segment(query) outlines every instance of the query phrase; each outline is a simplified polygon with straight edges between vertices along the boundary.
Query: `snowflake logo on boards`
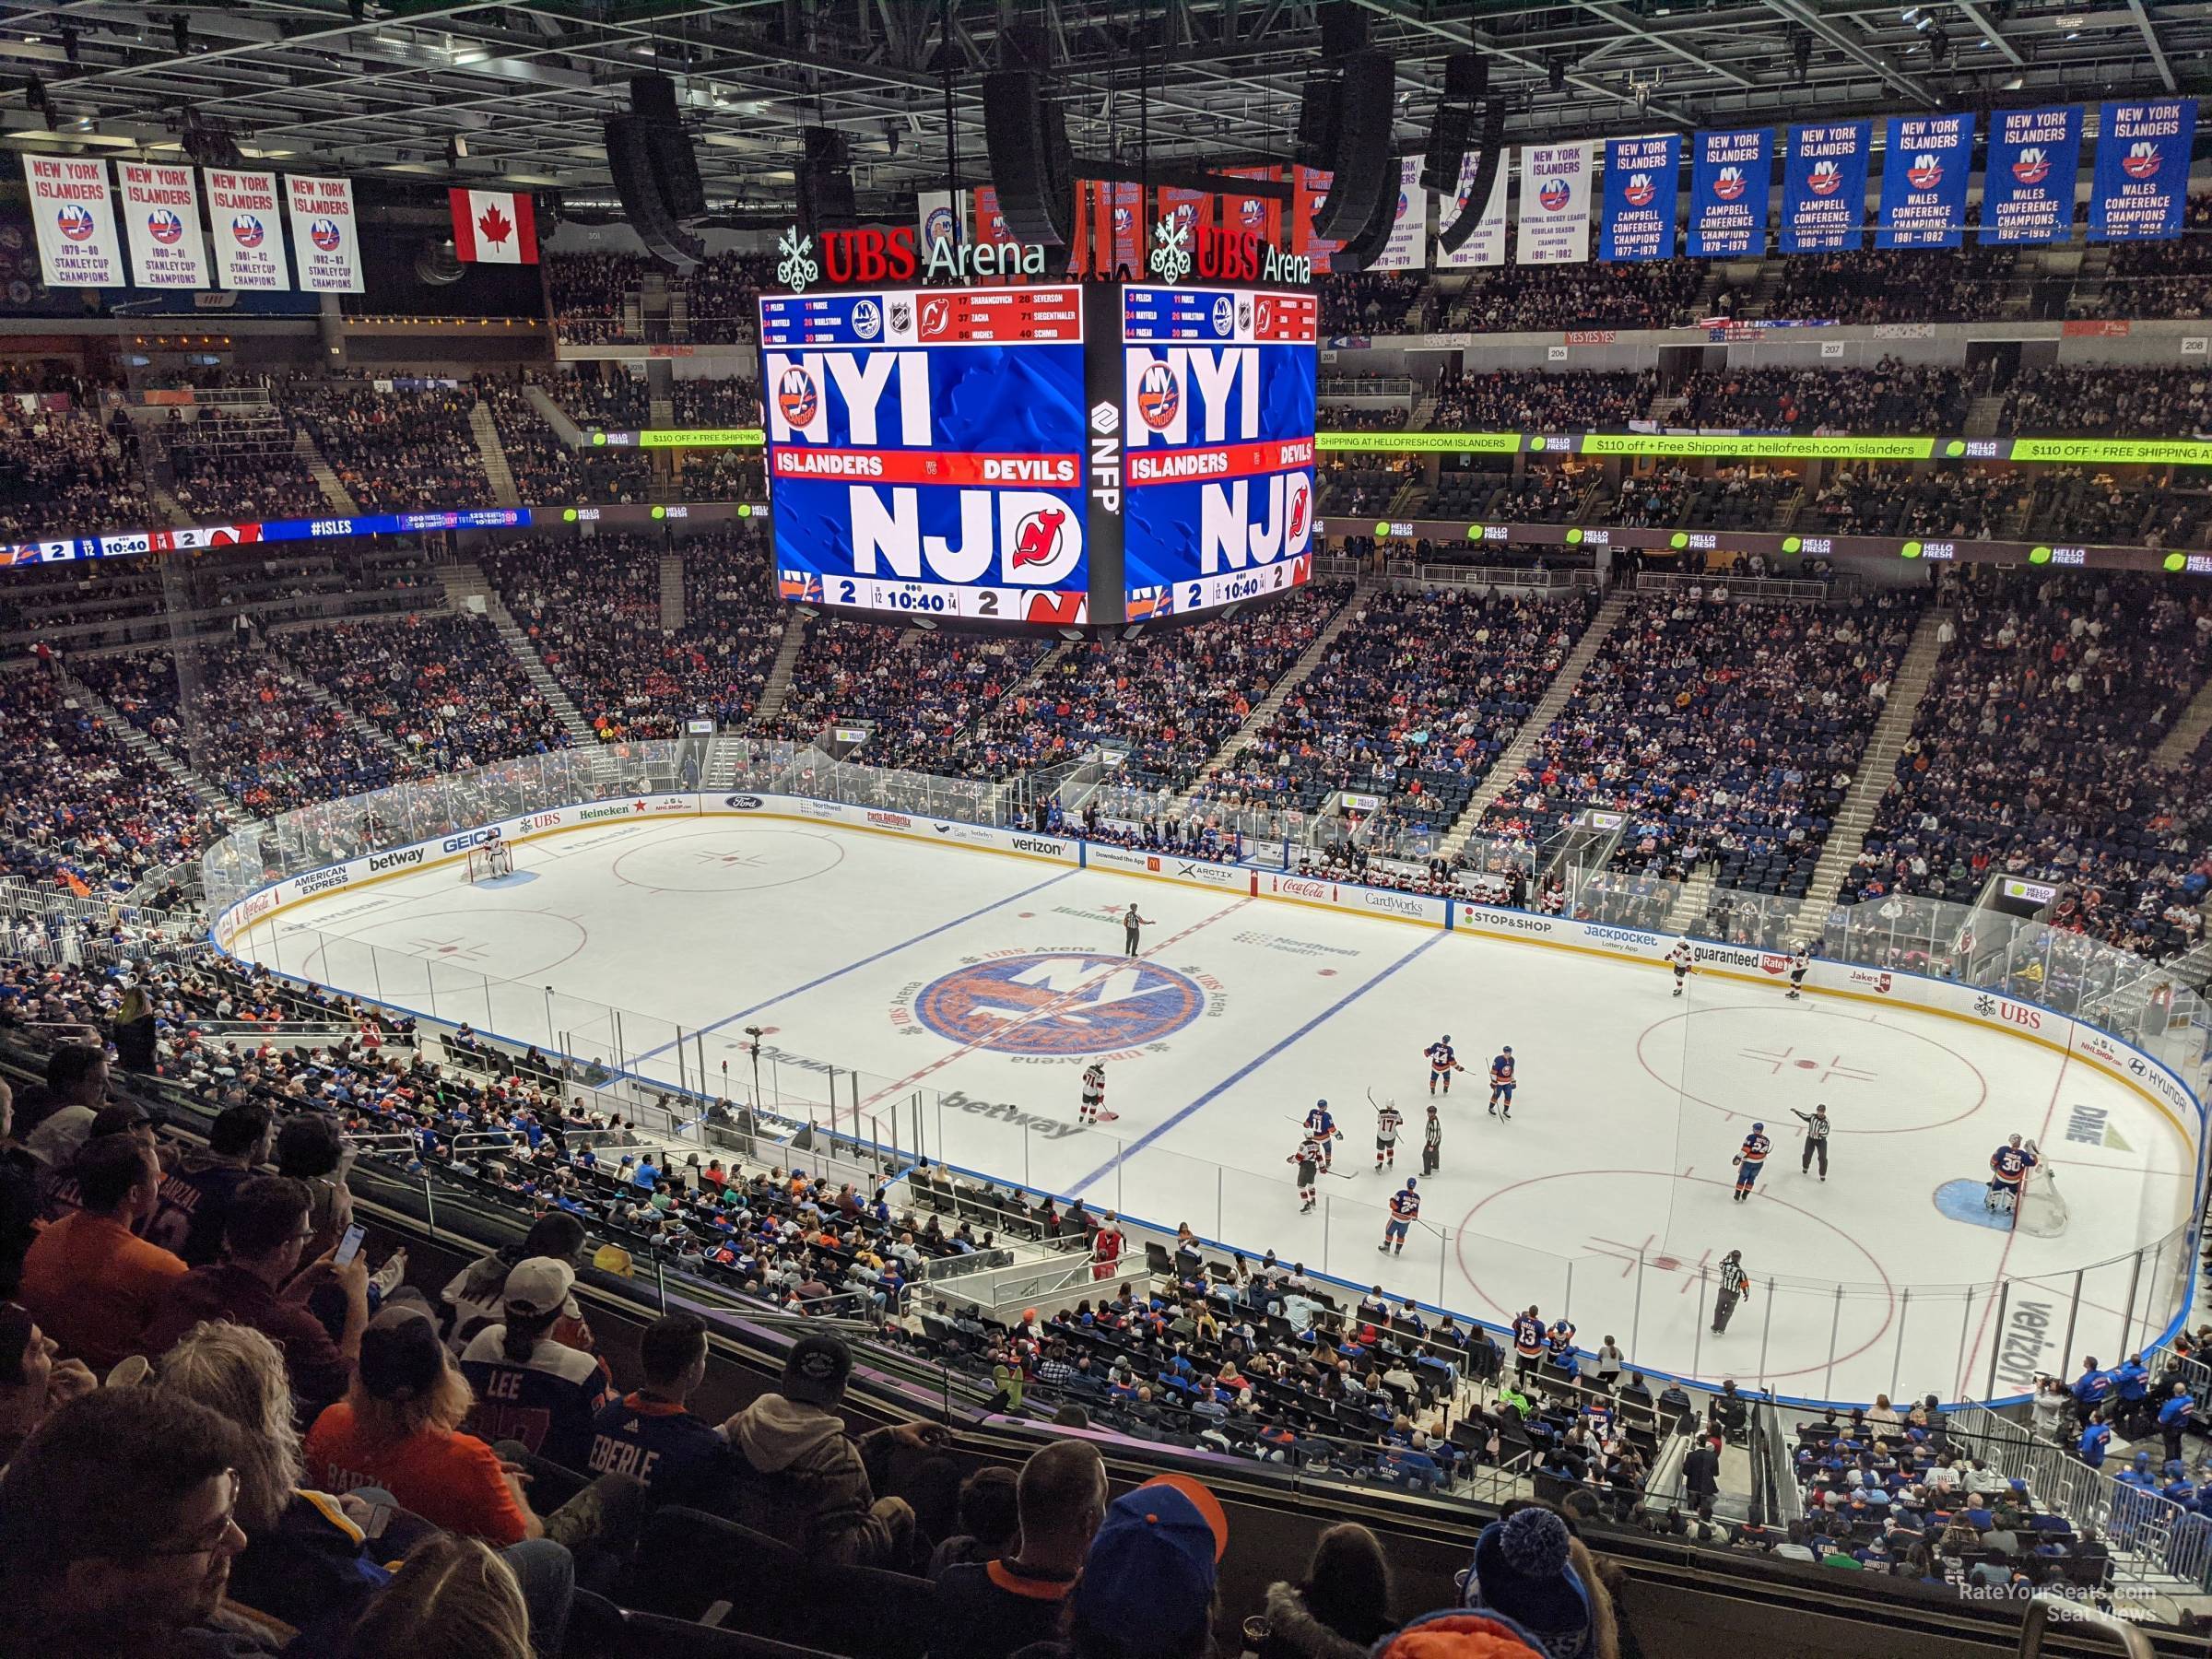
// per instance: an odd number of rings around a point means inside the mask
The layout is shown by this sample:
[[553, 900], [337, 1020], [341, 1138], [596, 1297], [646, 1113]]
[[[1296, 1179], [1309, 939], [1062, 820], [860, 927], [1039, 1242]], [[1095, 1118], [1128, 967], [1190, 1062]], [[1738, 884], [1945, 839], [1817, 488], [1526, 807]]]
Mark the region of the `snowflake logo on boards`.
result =
[[1188, 225], [1177, 222], [1176, 217], [1171, 214], [1161, 218], [1156, 228], [1154, 240], [1158, 245], [1153, 249], [1148, 262], [1150, 269], [1165, 282], [1173, 285], [1189, 273], [1193, 263], [1190, 249], [1190, 229]]
[[1973, 1006], [1975, 1013], [1986, 1018], [1994, 1012], [1996, 1007], [1995, 999], [1986, 994], [1978, 996]]
[[802, 236], [794, 226], [782, 234], [778, 246], [782, 257], [777, 267], [777, 280], [795, 293], [803, 293], [807, 286], [819, 278], [819, 266], [810, 255], [811, 235]]

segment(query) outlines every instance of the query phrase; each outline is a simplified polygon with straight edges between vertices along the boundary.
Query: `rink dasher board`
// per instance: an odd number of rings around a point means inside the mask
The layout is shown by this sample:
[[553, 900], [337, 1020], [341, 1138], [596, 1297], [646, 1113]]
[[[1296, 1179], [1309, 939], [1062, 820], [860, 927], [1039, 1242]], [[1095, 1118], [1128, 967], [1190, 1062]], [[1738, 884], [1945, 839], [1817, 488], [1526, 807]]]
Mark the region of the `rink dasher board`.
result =
[[[381, 851], [281, 879], [230, 904], [213, 921], [208, 937], [228, 955], [238, 938], [300, 902], [463, 862], [470, 850], [497, 839], [521, 845], [559, 834], [674, 818], [718, 818], [807, 823], [1280, 902], [1347, 912], [1475, 937], [1522, 943], [1611, 960], [1665, 966], [1673, 940], [1663, 933], [1483, 906], [1467, 900], [1418, 894], [1226, 863], [807, 797], [738, 791], [662, 793], [550, 808]], [[1804, 988], [1826, 997], [1928, 1013], [2027, 1041], [2092, 1066], [2141, 1096], [2181, 1133], [2204, 1184], [2205, 1107], [2192, 1089], [2166, 1065], [2123, 1039], [2050, 1008], [1980, 987], [1912, 972], [1815, 959]], [[1690, 936], [1695, 971], [1737, 983], [1780, 989], [1787, 984], [1790, 954]]]

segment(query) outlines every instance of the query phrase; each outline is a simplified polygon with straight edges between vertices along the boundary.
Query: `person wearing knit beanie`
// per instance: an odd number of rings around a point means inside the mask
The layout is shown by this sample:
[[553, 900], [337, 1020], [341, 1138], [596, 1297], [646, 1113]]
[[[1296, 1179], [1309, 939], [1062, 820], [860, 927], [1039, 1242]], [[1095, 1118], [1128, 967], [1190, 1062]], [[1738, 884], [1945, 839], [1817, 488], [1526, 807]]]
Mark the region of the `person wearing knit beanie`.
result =
[[1592, 1588], [1573, 1563], [1574, 1541], [1565, 1520], [1551, 1509], [1534, 1506], [1519, 1510], [1485, 1528], [1477, 1539], [1473, 1562], [1463, 1588], [1463, 1606], [1505, 1615], [1537, 1642], [1547, 1659], [1584, 1659], [1597, 1651]]

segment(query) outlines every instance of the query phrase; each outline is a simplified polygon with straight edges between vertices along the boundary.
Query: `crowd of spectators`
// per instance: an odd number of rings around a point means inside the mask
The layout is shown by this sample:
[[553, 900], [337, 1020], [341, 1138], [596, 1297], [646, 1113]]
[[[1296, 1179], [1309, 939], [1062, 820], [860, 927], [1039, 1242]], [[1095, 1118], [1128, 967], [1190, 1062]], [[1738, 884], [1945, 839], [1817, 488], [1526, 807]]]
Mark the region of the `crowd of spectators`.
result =
[[484, 377], [475, 389], [491, 414], [502, 452], [521, 501], [535, 505], [641, 503], [651, 495], [652, 464], [647, 453], [629, 448], [571, 445], [559, 435], [520, 382], [501, 377]]
[[671, 272], [641, 255], [594, 253], [549, 254], [543, 263], [557, 340], [572, 345], [606, 344], [640, 337], [624, 324], [625, 300], [640, 303], [647, 275], [659, 272], [671, 302], [670, 328], [675, 338], [700, 344], [727, 344], [752, 340], [758, 334], [757, 299], [762, 287], [770, 280], [774, 262], [771, 254], [712, 253], [688, 273]]
[[465, 385], [383, 391], [369, 381], [337, 379], [297, 382], [287, 391], [284, 405], [308, 433], [345, 488], [362, 510], [374, 511], [491, 503], [490, 489], [469, 419], [477, 394]]
[[1903, 893], [1971, 903], [1988, 875], [2011, 874], [2062, 886], [2055, 924], [2147, 955], [2170, 955], [2198, 937], [2197, 908], [2212, 880], [2204, 836], [2203, 794], [2191, 775], [2154, 768], [2150, 756], [2212, 669], [2212, 606], [2149, 577], [2113, 573], [2016, 574], [1963, 568], [1944, 573], [1957, 623], [1944, 623], [1944, 653], [1842, 894], [1846, 902]]
[[759, 382], [748, 377], [715, 378], [677, 378], [671, 390], [673, 425], [680, 429], [720, 429], [750, 427], [761, 424], [762, 412]]
[[651, 263], [641, 255], [593, 253], [547, 254], [542, 262], [557, 341], [571, 345], [610, 344], [627, 337], [622, 325], [623, 299], [639, 288]]
[[1849, 787], [1917, 617], [1918, 596], [1896, 591], [1846, 605], [1754, 604], [1737, 599], [1717, 577], [1709, 588], [1639, 597], [1579, 680], [1566, 707], [1486, 815], [1484, 835], [1543, 841], [1578, 811], [1592, 808], [1625, 813], [1630, 820], [1614, 859], [1618, 868], [1678, 877], [1711, 861], [1724, 885], [1802, 898], [1834, 813]]
[[601, 362], [596, 375], [564, 366], [554, 376], [535, 375], [554, 401], [581, 429], [632, 429], [651, 426], [650, 396], [645, 377], [617, 362]]
[[1974, 244], [1957, 250], [1888, 250], [1873, 248], [1786, 256], [1782, 259], [1782, 283], [1765, 309], [1769, 317], [1861, 324], [1979, 320], [1994, 316], [2009, 285], [2015, 249]]
[[1539, 332], [1585, 328], [1653, 329], [1675, 327], [1694, 320], [1695, 301], [1712, 270], [1709, 262], [1676, 259], [1629, 265], [1526, 265], [1512, 264], [1472, 271], [1466, 287], [1451, 305], [1451, 326], [1485, 333]]
[[1430, 328], [1438, 301], [1423, 273], [1324, 273], [1317, 278], [1323, 335], [1345, 336], [1425, 331]]
[[292, 431], [276, 410], [266, 405], [234, 410], [221, 405], [204, 408], [188, 423], [172, 409], [165, 445], [171, 473], [169, 489], [194, 524], [292, 516], [321, 503], [321, 493], [305, 462], [295, 452]]
[[288, 658], [361, 716], [385, 730], [403, 748], [439, 771], [459, 770], [564, 746], [567, 733], [487, 619], [468, 615], [424, 614], [400, 620], [350, 623], [288, 635], [286, 643]]
[[2124, 477], [2106, 471], [2077, 467], [2039, 467], [2031, 475], [2030, 528], [2038, 535], [2069, 542], [2100, 546], [2136, 546], [2154, 548], [2202, 547], [2207, 517], [2212, 515], [2212, 498], [2197, 484], [2163, 484], [2151, 479]]
[[1825, 371], [1814, 368], [1738, 369], [1691, 373], [1677, 389], [1683, 402], [1668, 425], [1738, 430], [1865, 434], [1890, 433], [1951, 433], [1961, 429], [1973, 394], [1970, 377], [1956, 368], [1918, 366], [1886, 358], [1873, 369]]
[[2201, 369], [2123, 369], [2099, 366], [2023, 369], [2007, 386], [1998, 430], [2004, 435], [2201, 438], [2212, 431], [2212, 373]]
[[1526, 371], [1499, 371], [1467, 373], [1455, 358], [1448, 361], [1434, 388], [1436, 401], [1428, 429], [1544, 433], [1627, 429], [1629, 423], [1642, 418], [1660, 384], [1656, 371], [1583, 371], [1547, 373]]
[[2030, 488], [2026, 475], [1948, 467], [1917, 475], [1910, 466], [1866, 464], [1841, 469], [1816, 496], [1810, 507], [1815, 528], [1841, 535], [1915, 536], [1973, 540], [2006, 538], [2016, 530], [2015, 521], [2029, 499]]
[[2212, 195], [2199, 194], [2186, 198], [2183, 236], [2170, 241], [2128, 241], [2111, 244], [2104, 276], [2096, 295], [2076, 295], [2069, 300], [2069, 315], [2092, 318], [2194, 319], [2212, 315]]
[[867, 742], [853, 758], [863, 764], [939, 776], [971, 772], [1001, 776], [1010, 770], [977, 727], [1043, 658], [1047, 644], [1038, 640], [975, 640], [868, 623], [818, 619], [807, 623], [781, 710], [769, 728], [769, 735], [805, 743], [836, 724], [865, 722], [872, 727]]
[[125, 416], [104, 425], [98, 412], [62, 394], [18, 394], [0, 396], [0, 538], [41, 538], [110, 528], [139, 528], [151, 521], [137, 458], [138, 439]]

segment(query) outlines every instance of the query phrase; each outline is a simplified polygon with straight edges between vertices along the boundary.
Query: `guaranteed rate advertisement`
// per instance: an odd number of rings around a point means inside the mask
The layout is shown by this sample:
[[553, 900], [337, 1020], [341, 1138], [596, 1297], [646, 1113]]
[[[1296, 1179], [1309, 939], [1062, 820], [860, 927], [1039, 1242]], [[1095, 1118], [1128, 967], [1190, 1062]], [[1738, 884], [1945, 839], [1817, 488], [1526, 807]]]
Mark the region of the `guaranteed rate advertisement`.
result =
[[793, 600], [901, 615], [1070, 625], [1087, 622], [1088, 582], [1084, 494], [1085, 383], [1082, 291], [1074, 285], [769, 295], [760, 300], [768, 465], [781, 593]]
[[1306, 292], [1200, 287], [1182, 288], [1132, 285], [1121, 290], [1124, 508], [1123, 542], [1127, 619], [1134, 622], [1203, 610], [1288, 590], [1310, 580], [1314, 527], [1317, 300]]

